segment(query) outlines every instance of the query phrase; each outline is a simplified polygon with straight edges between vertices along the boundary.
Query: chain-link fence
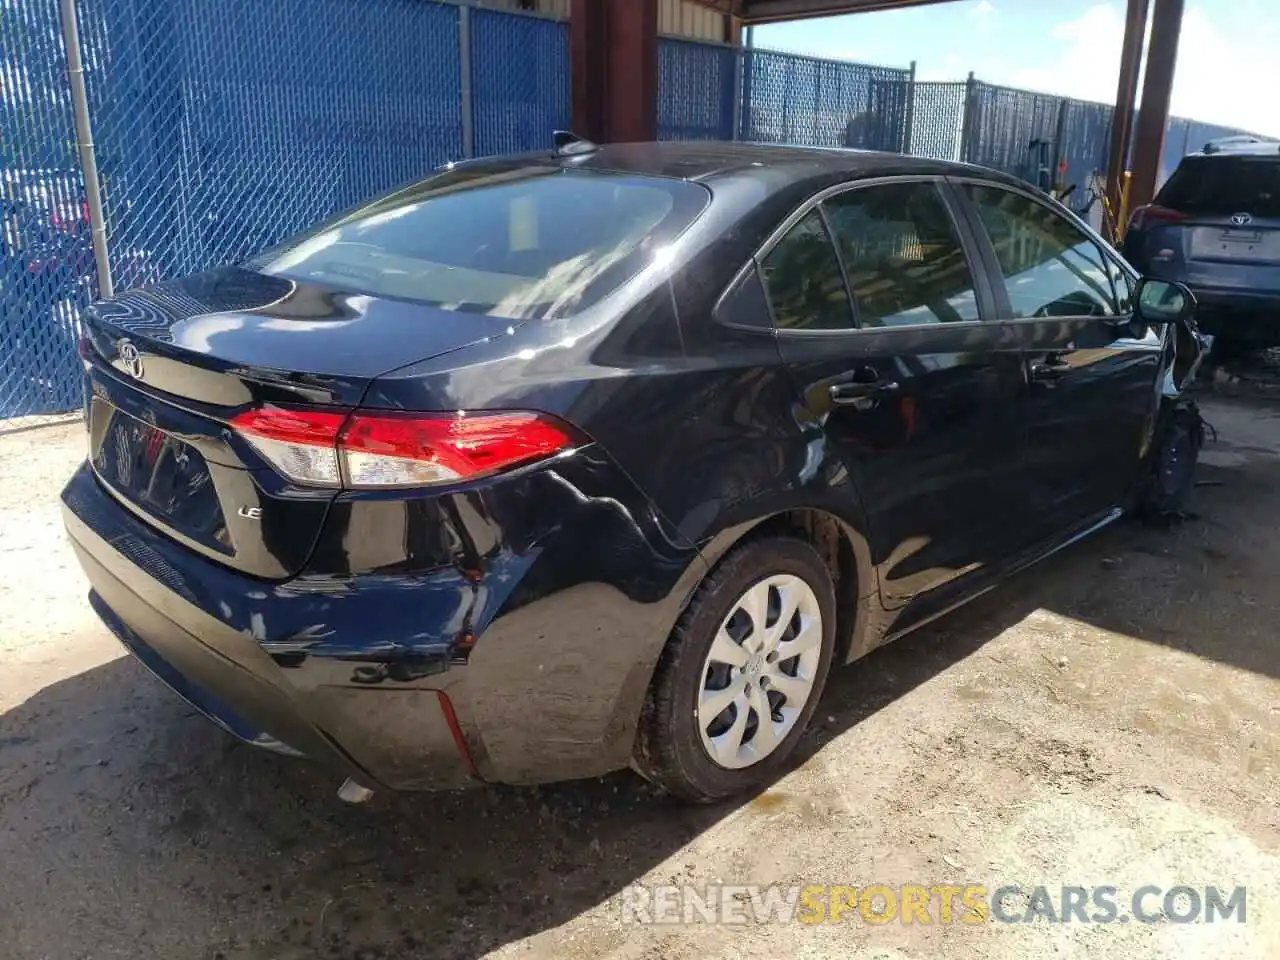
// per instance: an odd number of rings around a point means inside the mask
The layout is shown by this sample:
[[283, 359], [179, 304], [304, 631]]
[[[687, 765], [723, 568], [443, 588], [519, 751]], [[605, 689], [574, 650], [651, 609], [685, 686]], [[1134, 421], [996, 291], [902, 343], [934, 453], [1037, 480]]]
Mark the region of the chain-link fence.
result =
[[914, 86], [912, 120], [910, 132], [909, 153], [918, 156], [951, 161], [960, 160], [965, 111], [967, 84], [963, 82], [917, 82]]
[[740, 76], [740, 50], [729, 46], [664, 37], [658, 42], [659, 67], [657, 121], [658, 138], [664, 140], [735, 140]]
[[849, 147], [901, 151], [906, 133], [908, 91], [912, 72], [908, 70], [813, 58], [780, 52], [750, 49], [744, 52], [742, 127], [742, 138], [751, 141], [831, 147]]
[[65, 409], [79, 404], [80, 386], [75, 348], [77, 315], [98, 289], [77, 154], [65, 51], [56, 4], [47, 0], [8, 0], [0, 6], [0, 418]]
[[[550, 147], [552, 130], [568, 126], [569, 65], [567, 24], [549, 18], [419, 0], [76, 0], [90, 114], [104, 201], [110, 265], [117, 289], [236, 261], [363, 199], [425, 174], [447, 159]], [[0, 283], [0, 419], [79, 405], [76, 316], [99, 291], [83, 197], [58, 5], [54, 0], [4, 0], [0, 5], [0, 120], [4, 133], [0, 164], [0, 235], [4, 260]]]
[[1071, 99], [1063, 102], [1065, 114], [1060, 130], [1057, 146], [1060, 168], [1058, 180], [1064, 187], [1075, 188], [1067, 203], [1082, 212], [1089, 204], [1088, 187], [1092, 178], [1105, 177], [1109, 155], [1113, 107], [1105, 104]]
[[[240, 259], [344, 207], [425, 173], [446, 159], [546, 148], [554, 129], [569, 126], [568, 24], [531, 13], [507, 12], [449, 0], [75, 0], [105, 210], [110, 268], [119, 289]], [[740, 139], [770, 143], [878, 149], [981, 163], [1042, 183], [1083, 185], [1105, 166], [1111, 107], [980, 83], [915, 83], [913, 71], [663, 37], [659, 44], [658, 130], [662, 139]], [[56, 0], [0, 0], [0, 418], [70, 409], [78, 404], [77, 316], [99, 290], [77, 149], [61, 21]], [[1241, 131], [1176, 119], [1167, 128], [1163, 174], [1208, 140]]]
[[476, 9], [463, 12], [470, 17], [470, 69], [475, 130], [473, 155], [480, 156], [552, 147], [552, 132], [570, 127], [569, 24], [551, 19]]
[[1062, 98], [976, 82], [970, 85], [965, 141], [962, 154], [963, 159], [969, 162], [1013, 173], [1032, 173], [1028, 168], [1039, 161], [1030, 156], [1033, 144], [1038, 141], [1052, 143], [1055, 136]]
[[458, 9], [449, 5], [393, 0], [272, 0], [79, 0], [89, 101], [104, 197], [113, 272], [122, 288], [141, 280], [187, 273], [239, 259], [361, 199], [413, 177], [462, 152], [458, 75], [460, 67]]

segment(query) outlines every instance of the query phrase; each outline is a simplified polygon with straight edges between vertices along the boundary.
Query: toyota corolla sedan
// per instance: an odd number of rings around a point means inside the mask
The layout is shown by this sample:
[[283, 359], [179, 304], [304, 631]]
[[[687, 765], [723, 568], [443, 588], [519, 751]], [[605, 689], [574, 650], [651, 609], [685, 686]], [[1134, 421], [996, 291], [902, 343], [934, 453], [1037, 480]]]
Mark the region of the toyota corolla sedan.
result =
[[1196, 413], [1178, 393], [1200, 358], [1190, 293], [1172, 282], [1144, 281], [1066, 209], [1015, 180], [980, 168], [884, 154], [721, 144], [594, 145], [564, 137], [559, 151], [454, 164], [236, 266], [129, 292], [91, 309], [82, 346], [89, 456], [63, 492], [65, 525], [92, 586], [88, 601], [138, 661], [230, 733], [254, 744], [332, 765], [351, 799], [375, 789], [449, 788], [481, 782], [528, 783], [600, 775], [629, 765], [682, 798], [715, 801], [775, 778], [805, 731], [830, 670], [947, 611], [1009, 574], [1136, 509], [1173, 512], [1187, 490], [1200, 439]]

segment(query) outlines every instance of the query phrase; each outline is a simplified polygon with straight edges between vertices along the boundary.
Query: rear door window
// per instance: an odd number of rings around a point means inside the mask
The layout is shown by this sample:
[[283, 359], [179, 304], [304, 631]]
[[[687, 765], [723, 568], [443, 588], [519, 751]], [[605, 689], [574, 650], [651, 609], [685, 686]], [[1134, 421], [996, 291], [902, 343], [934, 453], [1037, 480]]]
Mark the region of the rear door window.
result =
[[930, 182], [892, 184], [856, 189], [823, 203], [840, 251], [853, 295], [858, 325], [863, 328], [979, 320], [973, 276], [952, 219], [935, 185]]
[[1156, 201], [1159, 205], [1193, 215], [1227, 216], [1237, 213], [1249, 213], [1256, 217], [1280, 218], [1280, 156], [1266, 157], [1232, 157], [1210, 156], [1185, 158], [1159, 193]]
[[324, 284], [348, 291], [411, 300], [451, 310], [520, 320], [570, 315], [591, 306], [638, 272], [655, 252], [689, 226], [710, 201], [706, 188], [684, 181], [538, 166], [478, 171], [462, 167], [378, 199], [253, 259], [248, 266], [269, 274]]
[[853, 328], [852, 312], [839, 260], [820, 213], [815, 209], [798, 222], [777, 244], [762, 261], [761, 265], [777, 328], [781, 330], [840, 330]]

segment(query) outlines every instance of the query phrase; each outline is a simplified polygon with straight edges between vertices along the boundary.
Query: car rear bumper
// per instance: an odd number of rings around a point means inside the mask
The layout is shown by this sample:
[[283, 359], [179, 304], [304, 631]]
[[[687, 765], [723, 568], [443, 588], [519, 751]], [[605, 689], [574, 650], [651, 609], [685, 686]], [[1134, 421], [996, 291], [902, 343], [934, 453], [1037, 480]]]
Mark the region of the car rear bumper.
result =
[[1263, 344], [1280, 344], [1280, 292], [1255, 292], [1191, 285], [1197, 300], [1197, 323], [1204, 332], [1217, 336]]
[[[146, 668], [214, 722], [245, 742], [316, 760], [368, 786], [398, 789], [461, 787], [478, 781], [446, 694], [419, 683], [395, 690], [349, 682], [371, 666], [368, 658], [327, 658], [323, 665], [313, 661], [293, 679], [289, 656], [272, 656], [256, 638], [236, 630], [201, 607], [193, 581], [200, 578], [199, 590], [226, 590], [233, 578], [242, 594], [263, 590], [263, 583], [197, 560], [201, 570], [182, 569], [164, 554], [174, 548], [136, 522], [102, 490], [87, 468], [79, 471], [62, 495], [64, 520], [72, 545], [91, 585], [90, 604], [121, 642]], [[323, 617], [323, 597], [299, 599], [314, 606], [317, 619]]]
[[[91, 586], [91, 603], [102, 619], [139, 661], [210, 718], [244, 741], [317, 760], [370, 787], [409, 790], [452, 788], [482, 782], [532, 783], [600, 775], [627, 765], [652, 670], [685, 601], [707, 570], [697, 551], [660, 526], [633, 484], [603, 460], [568, 460], [520, 485], [515, 506], [539, 521], [527, 545], [497, 544], [479, 572], [454, 569], [303, 576], [287, 581], [264, 581], [214, 562], [157, 532], [118, 502], [85, 465], [63, 489], [64, 523]], [[476, 493], [465, 493], [450, 508], [476, 512]], [[473, 645], [459, 652], [457, 639], [465, 634]], [[487, 503], [495, 513], [511, 504]]]

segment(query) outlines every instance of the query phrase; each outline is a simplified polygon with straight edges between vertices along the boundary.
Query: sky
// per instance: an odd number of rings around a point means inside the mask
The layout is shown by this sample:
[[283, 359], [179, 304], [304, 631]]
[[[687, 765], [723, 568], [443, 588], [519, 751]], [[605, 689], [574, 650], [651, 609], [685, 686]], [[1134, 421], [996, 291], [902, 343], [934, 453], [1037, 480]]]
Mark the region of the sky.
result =
[[[755, 46], [898, 67], [916, 61], [918, 80], [962, 80], [972, 69], [979, 80], [1084, 99], [1114, 103], [1125, 12], [1124, 0], [955, 0], [947, 3], [899, 10], [767, 25], [755, 28]], [[1170, 109], [1178, 116], [1280, 137], [1280, 0], [1187, 0]]]

